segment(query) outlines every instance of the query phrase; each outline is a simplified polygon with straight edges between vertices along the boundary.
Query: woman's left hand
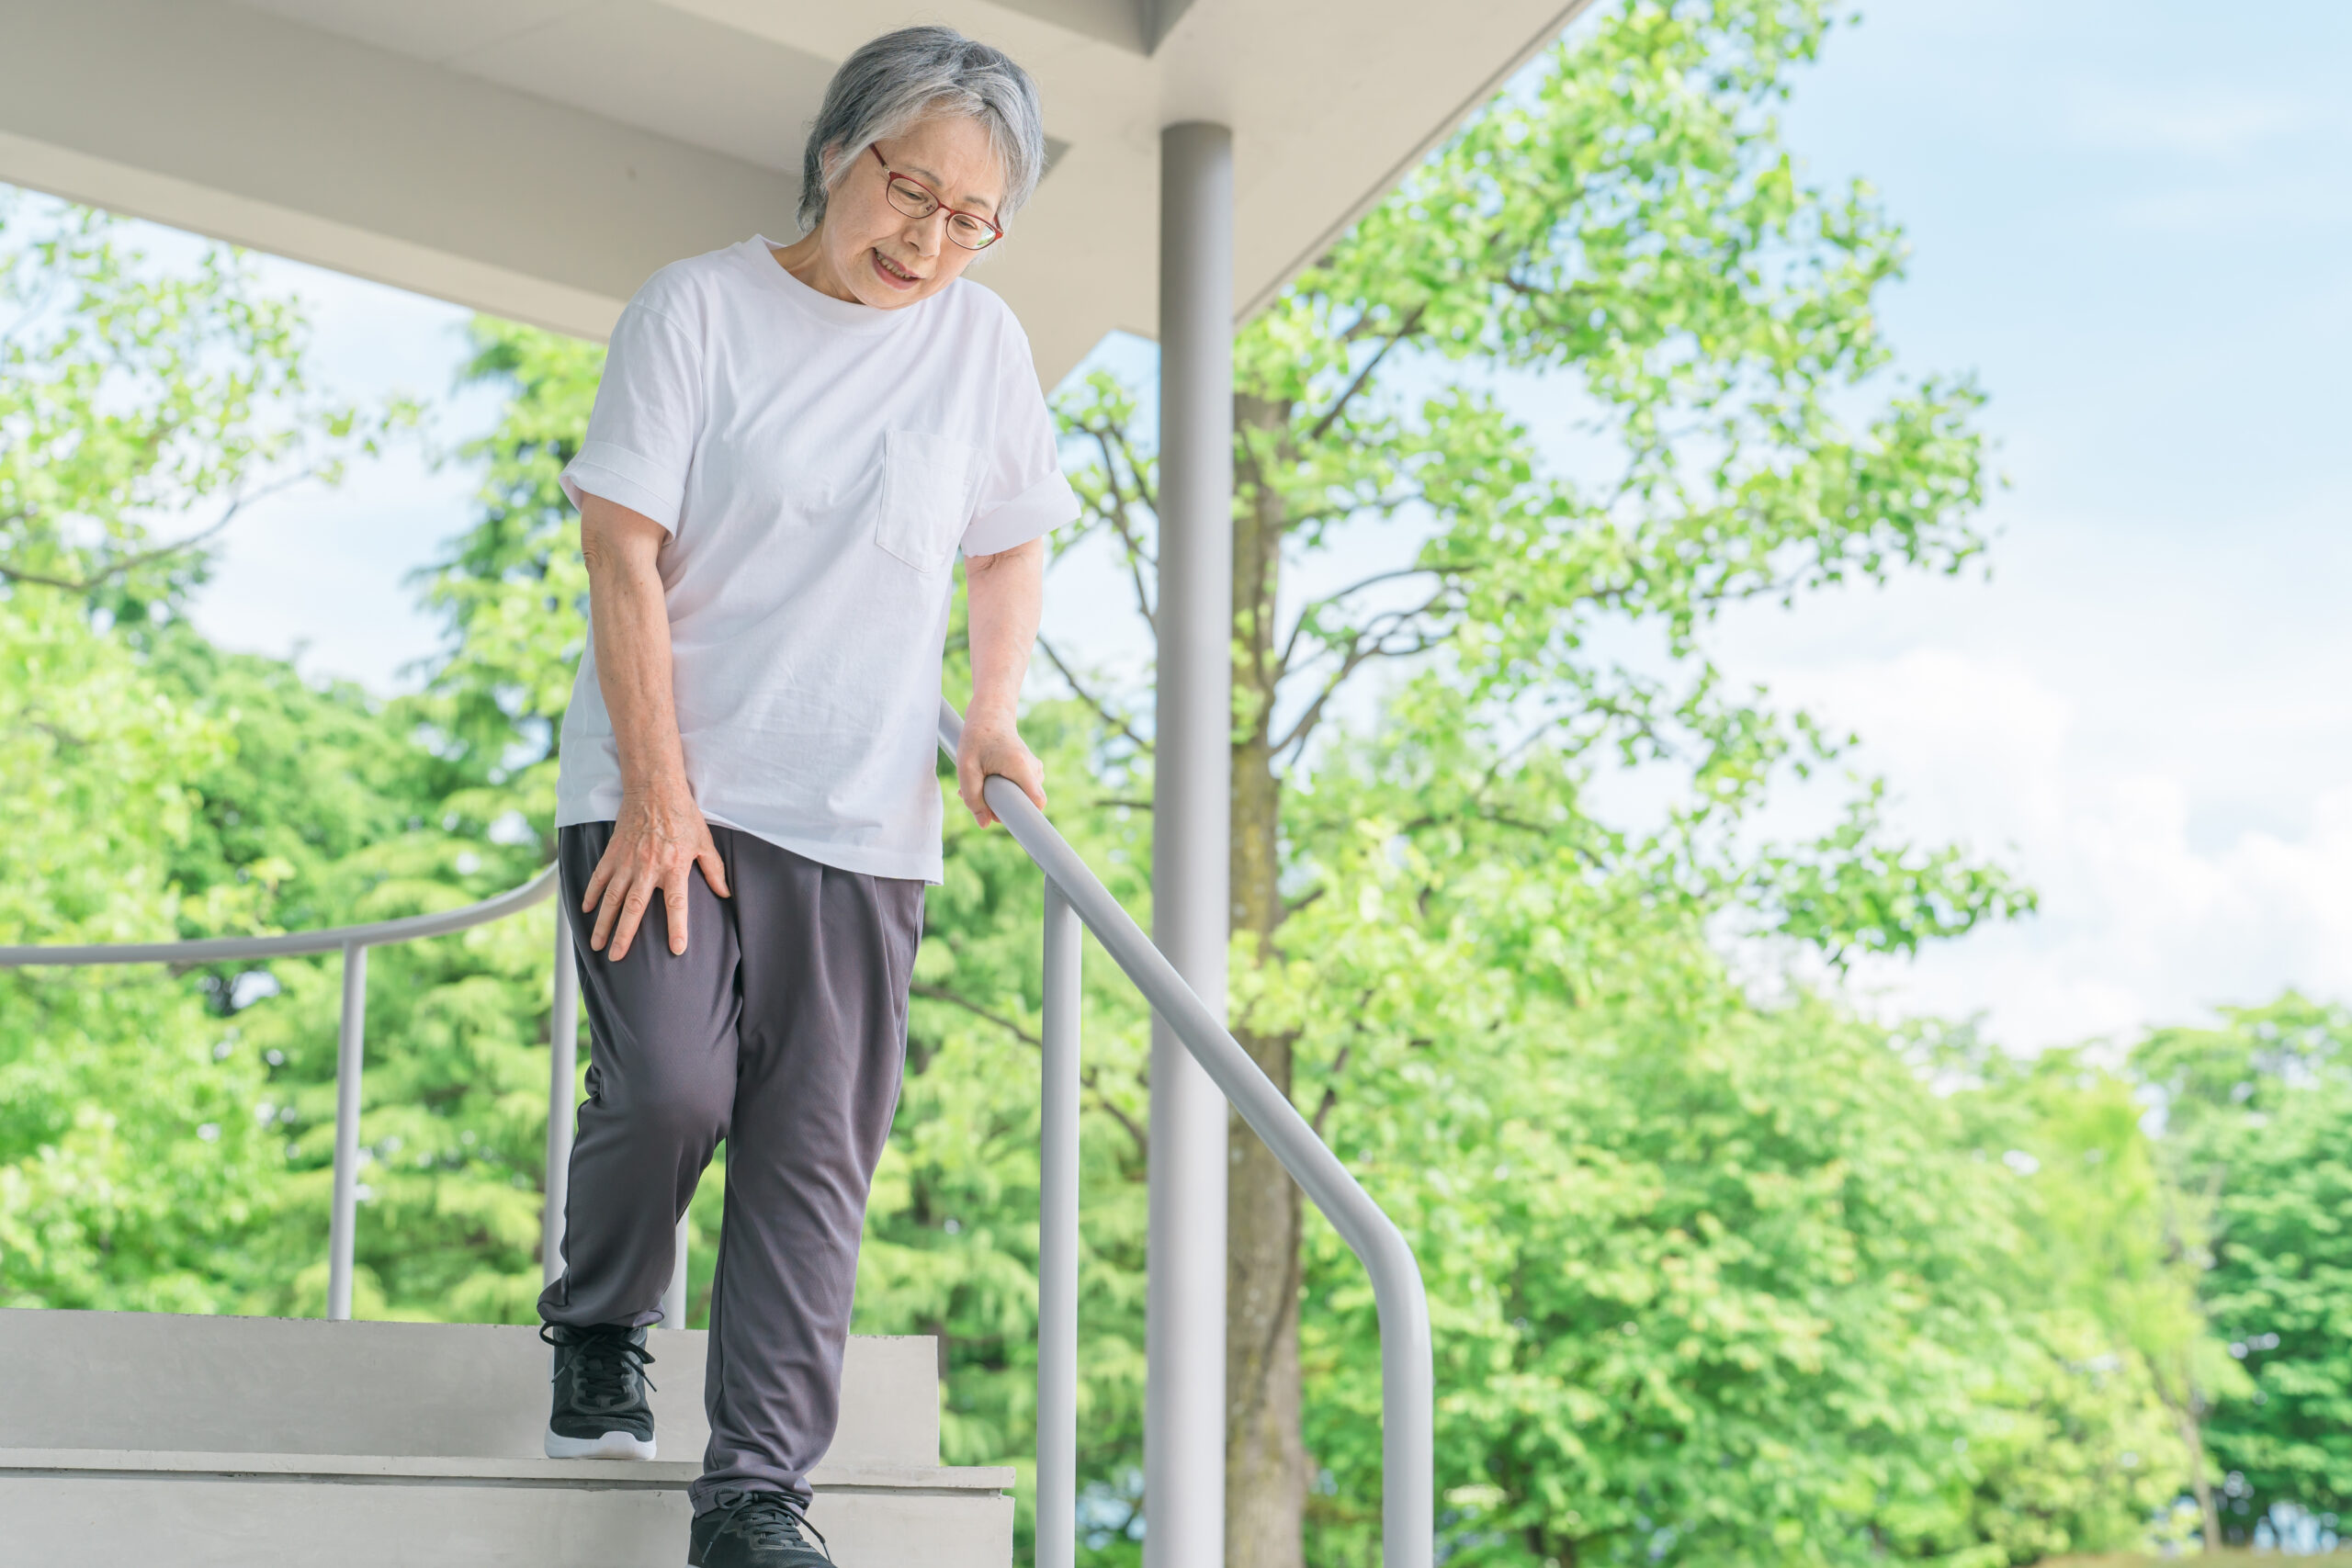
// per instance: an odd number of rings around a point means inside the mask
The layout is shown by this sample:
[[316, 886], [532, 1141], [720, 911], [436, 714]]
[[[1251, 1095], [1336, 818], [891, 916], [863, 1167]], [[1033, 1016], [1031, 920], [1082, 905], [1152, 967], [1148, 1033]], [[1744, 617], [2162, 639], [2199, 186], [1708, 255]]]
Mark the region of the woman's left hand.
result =
[[998, 820], [982, 794], [985, 778], [995, 773], [1012, 780], [1041, 811], [1046, 805], [1040, 761], [1020, 739], [1012, 716], [974, 714], [967, 717], [956, 756], [958, 794], [980, 827], [993, 826]]

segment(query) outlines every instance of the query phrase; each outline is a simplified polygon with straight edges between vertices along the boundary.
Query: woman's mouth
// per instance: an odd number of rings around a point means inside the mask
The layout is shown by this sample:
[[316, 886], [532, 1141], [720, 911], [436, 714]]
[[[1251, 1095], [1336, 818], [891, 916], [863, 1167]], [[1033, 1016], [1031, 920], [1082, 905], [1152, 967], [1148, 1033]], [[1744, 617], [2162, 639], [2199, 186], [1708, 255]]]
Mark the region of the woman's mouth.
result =
[[903, 290], [916, 287], [925, 280], [899, 266], [877, 249], [871, 251], [874, 271], [882, 280], [894, 288]]

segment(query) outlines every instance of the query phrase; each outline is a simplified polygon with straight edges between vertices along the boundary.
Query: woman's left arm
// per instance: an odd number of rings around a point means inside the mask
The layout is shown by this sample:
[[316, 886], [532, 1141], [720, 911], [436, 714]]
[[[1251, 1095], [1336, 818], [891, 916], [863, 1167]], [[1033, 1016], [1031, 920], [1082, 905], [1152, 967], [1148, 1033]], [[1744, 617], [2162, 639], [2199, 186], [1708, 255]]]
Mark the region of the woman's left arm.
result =
[[1039, 624], [1046, 543], [1040, 537], [1004, 551], [967, 559], [968, 626], [974, 688], [956, 759], [959, 795], [983, 828], [997, 820], [982, 795], [983, 781], [992, 773], [1012, 779], [1041, 810], [1046, 804], [1041, 764], [1017, 735], [1017, 703]]

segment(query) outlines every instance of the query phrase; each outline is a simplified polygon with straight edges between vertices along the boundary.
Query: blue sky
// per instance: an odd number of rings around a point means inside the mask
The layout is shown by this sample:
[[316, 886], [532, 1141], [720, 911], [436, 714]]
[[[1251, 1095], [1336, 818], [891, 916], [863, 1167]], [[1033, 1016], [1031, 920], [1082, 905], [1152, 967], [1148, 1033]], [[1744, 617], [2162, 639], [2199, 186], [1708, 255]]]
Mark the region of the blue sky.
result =
[[[2352, 6], [2290, 0], [2252, 11], [2141, 0], [1879, 0], [1802, 81], [1785, 118], [1790, 140], [1815, 178], [1868, 177], [1913, 236], [1911, 276], [1887, 300], [1886, 322], [1906, 368], [1976, 374], [2007, 485], [1991, 503], [1992, 572], [1736, 615], [1714, 638], [1721, 662], [1863, 732], [1862, 765], [1890, 777], [1903, 829], [1999, 854], [2042, 891], [2042, 914], [1906, 963], [1866, 966], [1850, 983], [1865, 1006], [1985, 1017], [2015, 1046], [2120, 1033], [2298, 986], [2352, 998], [2352, 493], [2345, 370], [2352, 354]], [[213, 635], [387, 687], [435, 641], [401, 580], [465, 520], [472, 476], [401, 453], [355, 473], [340, 493], [288, 496], [240, 521], [198, 615]], [[487, 399], [447, 397], [462, 351], [460, 311], [276, 261], [271, 276], [313, 301], [323, 377], [356, 396], [400, 387], [439, 401], [439, 436], [453, 444], [495, 413]], [[1048, 623], [1081, 643], [1098, 629], [1071, 591]]]

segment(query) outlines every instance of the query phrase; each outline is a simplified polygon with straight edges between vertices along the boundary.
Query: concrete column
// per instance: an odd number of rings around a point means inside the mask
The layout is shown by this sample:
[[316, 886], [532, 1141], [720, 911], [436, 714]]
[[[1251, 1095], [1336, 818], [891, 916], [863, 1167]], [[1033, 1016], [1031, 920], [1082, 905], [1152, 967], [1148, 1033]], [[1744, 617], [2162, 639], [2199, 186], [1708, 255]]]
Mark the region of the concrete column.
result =
[[[1160, 379], [1159, 582], [1153, 884], [1154, 942], [1220, 1021], [1226, 1014], [1229, 839], [1233, 243], [1231, 135], [1225, 126], [1187, 122], [1162, 130], [1159, 330]], [[1145, 1459], [1146, 1568], [1200, 1568], [1223, 1562], [1224, 1528], [1227, 1110], [1223, 1098], [1165, 1023], [1155, 1021], [1151, 1052]]]

